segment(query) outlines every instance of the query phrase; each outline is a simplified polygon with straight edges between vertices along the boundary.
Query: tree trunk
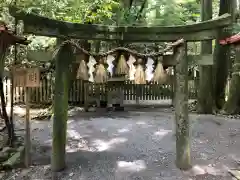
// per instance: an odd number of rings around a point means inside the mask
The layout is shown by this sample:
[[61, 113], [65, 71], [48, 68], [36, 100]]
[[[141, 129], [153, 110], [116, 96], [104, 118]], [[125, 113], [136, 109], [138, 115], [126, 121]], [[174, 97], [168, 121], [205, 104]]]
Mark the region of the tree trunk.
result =
[[[215, 78], [214, 87], [214, 96], [216, 104], [217, 109], [221, 109], [225, 102], [225, 89], [227, 81], [228, 76], [228, 72], [230, 65], [230, 47], [228, 46], [222, 46], [218, 44], [219, 40], [230, 36], [231, 34], [231, 28], [232, 30], [231, 26], [230, 28], [224, 30], [220, 30], [218, 34], [218, 38], [216, 40], [215, 50], [214, 54], [215, 68], [215, 75], [214, 80]], [[221, 15], [225, 13], [229, 13], [233, 15], [233, 19], [234, 21], [235, 0], [230, 0], [232, 1], [226, 0], [220, 0], [220, 6], [219, 15]]]
[[70, 44], [66, 44], [61, 47], [61, 48], [58, 53], [56, 61], [55, 84], [54, 107], [53, 129], [52, 156], [52, 170], [56, 172], [56, 171], [60, 171], [64, 169], [65, 167], [65, 154], [66, 136], [68, 113], [68, 95], [70, 76], [70, 65], [73, 61], [74, 59], [73, 50]]
[[239, 95], [240, 89], [240, 45], [237, 45], [235, 49], [236, 51], [236, 55], [233, 67], [232, 77], [230, 82], [229, 95], [228, 99], [224, 106], [223, 111], [226, 114], [232, 114], [237, 113], [239, 112], [239, 108], [240, 94]]
[[176, 61], [176, 85], [175, 89], [176, 93], [175, 102], [175, 110], [176, 132], [176, 166], [182, 170], [186, 170], [190, 168], [191, 167], [190, 162], [190, 140], [189, 127], [188, 106], [188, 72], [187, 51], [187, 45], [185, 41], [184, 45], [182, 45], [176, 49], [175, 53]]
[[7, 128], [8, 134], [8, 145], [10, 145], [11, 146], [13, 142], [14, 136], [14, 127], [10, 120], [9, 119], [6, 109], [6, 104], [4, 94], [3, 85], [3, 81], [1, 77], [0, 78], [0, 93], [2, 113], [3, 117], [5, 121], [5, 124]]
[[[208, 114], [212, 114], [213, 110], [213, 81], [212, 66], [210, 65], [206, 66], [201, 66], [199, 67], [200, 71], [199, 93], [198, 96], [198, 112], [201, 113]], [[202, 0], [201, 3], [202, 4], [201, 11], [201, 20], [204, 21], [211, 19], [212, 19], [212, 1], [206, 0]], [[212, 42], [211, 40], [209, 41], [203, 41], [201, 44], [201, 53], [202, 55], [207, 54], [212, 54]]]

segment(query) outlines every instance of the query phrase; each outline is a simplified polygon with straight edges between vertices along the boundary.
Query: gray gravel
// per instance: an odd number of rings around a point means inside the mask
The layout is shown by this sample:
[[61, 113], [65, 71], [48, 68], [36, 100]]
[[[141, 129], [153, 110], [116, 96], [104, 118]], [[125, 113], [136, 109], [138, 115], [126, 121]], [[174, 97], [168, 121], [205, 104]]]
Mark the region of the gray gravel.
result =
[[[69, 180], [200, 180], [204, 179], [215, 180], [229, 180], [233, 179], [227, 173], [228, 168], [237, 168], [235, 160], [240, 157], [240, 142], [239, 138], [240, 134], [240, 121], [232, 119], [226, 119], [209, 115], [190, 115], [192, 130], [192, 160], [193, 168], [187, 172], [182, 172], [176, 168], [174, 163], [175, 159], [174, 114], [169, 111], [165, 111], [161, 109], [146, 109], [141, 112], [135, 111], [107, 114], [99, 114], [94, 116], [90, 113], [86, 115], [79, 113], [69, 118], [68, 123], [67, 153], [66, 157], [67, 165], [66, 171], [56, 174], [58, 179]], [[31, 125], [32, 126], [33, 160], [34, 166], [28, 169], [17, 170], [13, 173], [8, 174], [8, 179], [23, 179], [44, 180], [51, 179], [50, 165], [51, 145], [51, 122], [47, 121], [33, 121]]]

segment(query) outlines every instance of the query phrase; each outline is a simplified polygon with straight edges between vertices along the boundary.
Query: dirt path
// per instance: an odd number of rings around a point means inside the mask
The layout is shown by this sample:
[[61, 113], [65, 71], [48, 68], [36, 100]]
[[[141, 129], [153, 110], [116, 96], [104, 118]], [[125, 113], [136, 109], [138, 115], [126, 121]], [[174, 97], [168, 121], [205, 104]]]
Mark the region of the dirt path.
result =
[[[176, 168], [174, 163], [175, 159], [174, 117], [172, 113], [161, 110], [146, 111], [142, 112], [133, 111], [120, 113], [106, 114], [98, 116], [76, 114], [68, 119], [67, 156], [67, 162], [68, 168], [63, 172], [59, 174], [59, 179], [68, 180], [136, 180], [200, 180], [204, 179], [215, 180], [232, 180], [226, 171], [230, 168], [237, 168], [236, 163], [233, 161], [240, 158], [240, 120], [226, 119], [209, 115], [191, 115], [192, 125], [192, 157], [193, 169], [188, 172], [182, 172]], [[34, 166], [31, 168], [15, 172], [16, 176], [12, 173], [9, 179], [23, 179], [44, 180], [51, 179], [50, 166], [51, 142], [51, 122], [47, 121], [32, 121], [33, 154]], [[17, 126], [22, 126], [20, 122]]]

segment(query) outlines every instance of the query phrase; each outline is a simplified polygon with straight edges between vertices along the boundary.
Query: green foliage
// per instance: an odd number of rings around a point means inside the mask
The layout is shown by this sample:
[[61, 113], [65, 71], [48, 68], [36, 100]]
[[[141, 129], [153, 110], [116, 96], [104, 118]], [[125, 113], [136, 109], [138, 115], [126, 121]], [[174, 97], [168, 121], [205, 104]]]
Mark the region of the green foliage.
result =
[[[151, 25], [159, 25], [159, 26], [183, 24], [195, 22], [200, 20], [200, 0], [144, 0], [136, 1], [127, 0], [123, 1], [117, 0], [60, 0], [16, 0], [16, 6], [29, 12], [33, 12], [40, 15], [60, 20], [78, 23], [97, 23], [113, 25], [142, 25], [146, 26]], [[18, 56], [20, 61], [25, 61], [27, 64], [25, 49], [53, 49], [55, 45], [55, 39], [44, 37], [38, 37], [31, 35], [27, 36], [32, 42], [28, 47], [20, 48]], [[13, 4], [14, 1], [6, 0], [1, 0], [0, 5], [1, 17], [8, 25], [8, 27], [14, 30], [14, 19], [8, 13], [8, 6]], [[219, 2], [220, 1], [214, 0], [213, 4], [215, 16], [217, 13]], [[10, 50], [10, 56], [7, 57], [9, 64], [14, 58]], [[22, 35], [22, 26], [18, 24], [17, 32]]]
[[200, 14], [200, 4], [195, 1], [191, 0], [178, 1], [176, 0], [157, 0], [149, 4], [149, 9], [148, 13], [149, 19], [152, 25], [176, 25], [190, 23], [195, 22], [199, 20]]
[[102, 20], [106, 18], [110, 18], [113, 14], [112, 10], [118, 6], [118, 3], [113, 0], [95, 0], [94, 2], [89, 0], [68, 0], [70, 1], [64, 0], [60, 1], [54, 0], [37, 0], [33, 1], [27, 0], [18, 0], [20, 1], [18, 7], [22, 8], [29, 12], [33, 12], [42, 15], [55, 19], [67, 21], [79, 23], [88, 22], [102, 22]]

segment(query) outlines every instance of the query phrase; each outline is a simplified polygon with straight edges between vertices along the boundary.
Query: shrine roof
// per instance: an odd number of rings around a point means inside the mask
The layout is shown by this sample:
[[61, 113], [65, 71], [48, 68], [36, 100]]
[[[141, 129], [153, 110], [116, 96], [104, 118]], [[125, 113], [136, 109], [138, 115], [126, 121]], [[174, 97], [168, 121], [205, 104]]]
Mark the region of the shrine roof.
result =
[[237, 34], [232, 36], [231, 36], [225, 39], [219, 41], [220, 44], [223, 45], [232, 44], [236, 44], [240, 43], [240, 33]]

